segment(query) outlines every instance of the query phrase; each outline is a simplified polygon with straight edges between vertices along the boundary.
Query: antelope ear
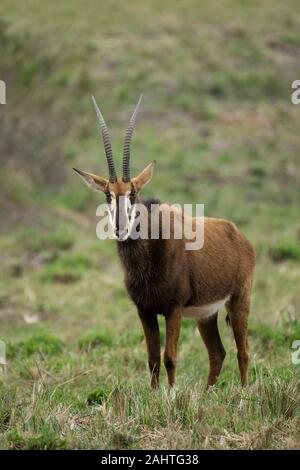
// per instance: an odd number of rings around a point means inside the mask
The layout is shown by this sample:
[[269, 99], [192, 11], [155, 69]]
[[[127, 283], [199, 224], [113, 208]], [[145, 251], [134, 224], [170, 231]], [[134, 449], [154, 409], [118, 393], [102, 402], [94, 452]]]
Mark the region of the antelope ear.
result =
[[132, 179], [132, 181], [138, 191], [140, 191], [144, 185], [145, 186], [150, 181], [153, 175], [154, 170], [156, 163], [155, 159], [147, 166], [145, 168], [138, 176]]
[[87, 185], [90, 188], [97, 191], [102, 191], [104, 192], [108, 185], [108, 180], [100, 176], [82, 171], [75, 168], [73, 168], [74, 171], [79, 174], [79, 175]]

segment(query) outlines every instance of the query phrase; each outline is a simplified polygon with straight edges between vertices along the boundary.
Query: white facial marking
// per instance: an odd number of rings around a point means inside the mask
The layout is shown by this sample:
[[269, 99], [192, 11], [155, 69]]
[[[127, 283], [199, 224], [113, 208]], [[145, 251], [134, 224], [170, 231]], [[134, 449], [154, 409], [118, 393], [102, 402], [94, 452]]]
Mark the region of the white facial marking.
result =
[[[111, 227], [114, 229], [116, 225], [116, 197], [113, 191], [110, 191], [111, 198], [111, 202], [107, 204], [109, 211], [108, 209], [109, 220]], [[114, 230], [113, 233], [114, 235]]]
[[[108, 206], [109, 222], [111, 226], [112, 230], [112, 237], [121, 241], [125, 241], [129, 237], [132, 230], [135, 219], [136, 208], [135, 204], [131, 204], [130, 197], [131, 191], [129, 190], [123, 195], [119, 196], [118, 201], [118, 212], [117, 209], [117, 201], [115, 193], [112, 191], [110, 191], [111, 198], [111, 202], [107, 204]], [[119, 226], [119, 235], [116, 234], [117, 226], [118, 224]], [[119, 224], [117, 222], [117, 212], [119, 216]], [[125, 232], [122, 234], [120, 233]]]

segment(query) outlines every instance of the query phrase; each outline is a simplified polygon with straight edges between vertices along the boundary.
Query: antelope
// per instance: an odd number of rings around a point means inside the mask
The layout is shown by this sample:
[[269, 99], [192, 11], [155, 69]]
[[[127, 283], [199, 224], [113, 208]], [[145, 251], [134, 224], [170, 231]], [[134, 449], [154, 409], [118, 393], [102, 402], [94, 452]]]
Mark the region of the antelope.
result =
[[138, 203], [147, 207], [146, 217], [151, 217], [151, 203], [159, 204], [159, 209], [162, 213], [167, 206], [154, 199], [142, 201], [140, 194], [142, 188], [151, 180], [156, 162], [152, 161], [139, 175], [131, 178], [130, 167], [130, 148], [133, 131], [141, 101], [141, 96], [131, 117], [124, 137], [123, 158], [123, 177], [117, 177], [113, 157], [109, 132], [101, 112], [92, 96], [102, 135], [109, 174], [109, 179], [73, 168], [89, 187], [105, 194], [112, 232], [117, 242], [118, 253], [125, 273], [125, 284], [129, 295], [136, 307], [143, 329], [146, 342], [152, 388], [157, 388], [159, 384], [161, 357], [160, 333], [157, 318], [159, 313], [165, 317], [166, 333], [164, 356], [164, 363], [167, 373], [169, 386], [173, 386], [175, 382], [177, 348], [182, 317], [194, 318], [207, 350], [209, 362], [207, 388], [214, 385], [220, 373], [226, 353], [220, 337], [217, 320], [219, 310], [225, 304], [227, 311], [226, 321], [231, 326], [237, 349], [237, 357], [242, 386], [247, 383], [248, 365], [248, 353], [247, 324], [250, 306], [250, 299], [255, 261], [255, 252], [251, 244], [231, 221], [204, 217], [204, 244], [200, 250], [186, 250], [184, 238], [175, 240], [171, 229], [170, 239], [164, 239], [160, 236], [156, 239], [132, 239], [131, 235], [136, 216], [135, 208]]

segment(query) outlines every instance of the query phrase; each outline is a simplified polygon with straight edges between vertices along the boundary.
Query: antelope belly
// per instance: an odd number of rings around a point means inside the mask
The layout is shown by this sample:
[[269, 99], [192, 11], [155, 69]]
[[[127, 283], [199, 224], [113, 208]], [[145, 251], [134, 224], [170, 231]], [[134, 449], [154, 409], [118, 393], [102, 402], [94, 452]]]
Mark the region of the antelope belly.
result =
[[223, 307], [229, 298], [229, 296], [226, 298], [216, 302], [204, 305], [198, 306], [193, 306], [185, 308], [182, 311], [182, 316], [190, 318], [200, 319], [204, 319], [210, 316], [215, 314], [219, 309]]

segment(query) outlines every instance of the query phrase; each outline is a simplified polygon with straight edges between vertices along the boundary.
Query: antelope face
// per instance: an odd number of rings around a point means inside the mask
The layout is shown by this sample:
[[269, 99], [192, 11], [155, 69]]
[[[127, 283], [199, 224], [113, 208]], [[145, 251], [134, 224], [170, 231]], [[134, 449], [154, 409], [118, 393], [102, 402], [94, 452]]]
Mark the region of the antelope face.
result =
[[136, 203], [140, 202], [139, 193], [143, 186], [149, 182], [152, 176], [156, 161], [152, 161], [137, 177], [132, 178], [129, 182], [124, 182], [122, 178], [117, 178], [117, 181], [113, 183], [106, 179], [100, 176], [82, 171], [74, 168], [74, 169], [82, 178], [89, 187], [97, 191], [101, 191], [105, 194], [109, 217], [109, 221], [111, 228], [111, 232], [118, 241], [124, 241], [129, 238], [134, 224], [136, 213]]
[[115, 185], [109, 185], [105, 193], [109, 214], [109, 219], [113, 235], [118, 241], [124, 241], [129, 237], [133, 227], [136, 211], [136, 207], [137, 191], [133, 183], [125, 183], [119, 180]]
[[106, 124], [94, 98], [93, 100], [102, 133], [109, 172], [109, 179], [90, 173], [73, 168], [82, 178], [89, 187], [95, 190], [104, 192], [108, 208], [109, 218], [113, 236], [120, 241], [124, 241], [129, 238], [134, 224], [136, 212], [136, 204], [139, 200], [139, 192], [145, 184], [149, 182], [152, 176], [156, 161], [149, 164], [137, 177], [131, 178], [130, 173], [130, 146], [132, 133], [141, 101], [141, 97], [130, 119], [124, 140], [123, 163], [123, 174], [122, 178], [117, 178], [113, 159], [109, 133]]

